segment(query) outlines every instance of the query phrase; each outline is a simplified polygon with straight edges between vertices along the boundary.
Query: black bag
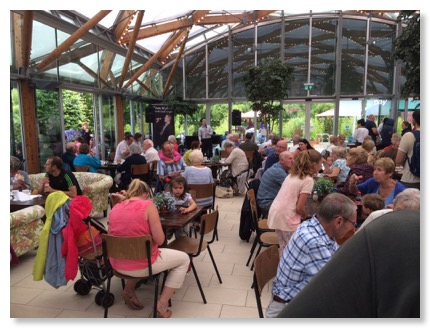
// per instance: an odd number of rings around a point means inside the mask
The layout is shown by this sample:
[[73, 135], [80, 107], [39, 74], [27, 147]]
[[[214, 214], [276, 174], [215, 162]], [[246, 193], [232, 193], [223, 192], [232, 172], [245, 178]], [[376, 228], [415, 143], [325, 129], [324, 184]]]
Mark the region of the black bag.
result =
[[[242, 240], [248, 242], [254, 230], [252, 219], [251, 209], [248, 197], [245, 197], [244, 200], [241, 211], [239, 231], [239, 235]], [[254, 179], [249, 182], [249, 188], [254, 189], [255, 195], [257, 195], [260, 182], [260, 179]]]
[[413, 135], [414, 135], [415, 139], [413, 146], [413, 151], [411, 159], [408, 158], [408, 162], [410, 171], [414, 176], [420, 177], [420, 131], [412, 131]]
[[232, 187], [233, 183], [233, 177], [230, 170], [224, 170], [221, 175], [220, 178], [219, 184], [221, 187], [225, 187], [227, 188]]

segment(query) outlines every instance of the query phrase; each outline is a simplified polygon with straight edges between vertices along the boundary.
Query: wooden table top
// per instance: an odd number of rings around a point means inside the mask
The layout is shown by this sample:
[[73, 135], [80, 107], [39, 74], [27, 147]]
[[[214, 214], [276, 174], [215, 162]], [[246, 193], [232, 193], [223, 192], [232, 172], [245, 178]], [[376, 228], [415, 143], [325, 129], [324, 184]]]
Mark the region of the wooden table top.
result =
[[11, 213], [15, 211], [17, 211], [24, 208], [36, 205], [39, 205], [43, 207], [45, 206], [46, 198], [47, 197], [38, 197], [27, 201], [23, 201], [11, 200], [10, 203], [10, 211]]
[[177, 210], [170, 211], [167, 213], [160, 213], [160, 219], [163, 230], [165, 231], [169, 229], [172, 230], [178, 230], [185, 226], [185, 225], [199, 217], [205, 207], [198, 205], [196, 209], [190, 213], [182, 214]]

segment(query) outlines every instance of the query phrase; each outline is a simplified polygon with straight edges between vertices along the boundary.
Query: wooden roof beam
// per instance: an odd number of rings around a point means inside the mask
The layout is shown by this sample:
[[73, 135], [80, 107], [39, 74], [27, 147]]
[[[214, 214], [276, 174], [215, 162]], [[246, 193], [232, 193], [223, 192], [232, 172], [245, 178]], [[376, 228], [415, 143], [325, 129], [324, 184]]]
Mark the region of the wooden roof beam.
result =
[[100, 61], [101, 61], [100, 76], [101, 80], [103, 80], [107, 79], [108, 75], [111, 70], [112, 65], [114, 60], [117, 54], [113, 52], [105, 49], [102, 53]]
[[166, 61], [166, 59], [170, 53], [174, 50], [174, 48], [178, 46], [178, 44], [179, 44], [185, 40], [188, 34], [190, 29], [189, 28], [177, 34], [174, 41], [163, 53], [161, 53], [159, 57], [162, 64]]
[[39, 70], [41, 70], [54, 61], [64, 52], [72, 46], [75, 42], [81, 38], [92, 28], [106, 16], [112, 11], [110, 10], [102, 10], [89, 20], [61, 44], [42, 60], [36, 67]]
[[121, 38], [125, 35], [129, 33], [128, 29], [133, 19], [136, 12], [135, 10], [121, 10], [119, 16], [113, 24], [117, 24], [114, 30], [114, 35], [115, 39], [117, 42], [121, 42]]
[[[167, 41], [158, 51], [158, 52], [153, 55], [135, 74], [131, 77], [125, 85], [124, 88], [128, 88], [133, 82], [137, 80], [139, 76], [140, 76], [158, 59], [160, 54], [164, 52], [174, 41], [176, 37], [173, 37]], [[176, 36], [179, 33], [175, 33]]]
[[[139, 40], [158, 35], [170, 32], [176, 31], [182, 28], [191, 27], [195, 24], [201, 24], [206, 14], [209, 13], [209, 10], [199, 10], [193, 13], [192, 17], [188, 18], [183, 18], [175, 21], [164, 23], [158, 24], [140, 29], [137, 38]], [[123, 42], [128, 43], [131, 39], [129, 34], [128, 36], [124, 36]]]
[[[130, 41], [128, 45], [128, 49], [121, 75], [119, 81], [119, 88], [121, 88], [125, 80], [126, 74], [128, 70], [129, 64], [130, 64], [132, 55], [133, 55], [136, 42], [137, 36], [139, 29], [134, 29], [132, 33], [132, 36]], [[143, 19], [144, 11], [142, 10], [138, 12], [138, 13], [135, 26], [140, 26]]]
[[177, 56], [176, 55], [175, 61], [167, 80], [165, 86], [163, 93], [163, 97], [165, 97], [168, 89], [170, 85], [172, 79], [175, 72], [180, 59], [184, 50], [185, 46], [189, 33], [187, 33], [184, 40], [183, 41], [180, 49]]

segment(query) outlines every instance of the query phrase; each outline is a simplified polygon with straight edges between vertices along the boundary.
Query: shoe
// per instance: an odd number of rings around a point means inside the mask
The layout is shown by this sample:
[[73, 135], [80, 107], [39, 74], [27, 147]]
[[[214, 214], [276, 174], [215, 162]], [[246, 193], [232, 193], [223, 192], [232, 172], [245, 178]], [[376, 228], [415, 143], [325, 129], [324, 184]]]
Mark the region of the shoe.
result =
[[[157, 302], [157, 313], [157, 317], [164, 318], [170, 318], [172, 315], [172, 311], [163, 307], [160, 302]], [[159, 308], [161, 309], [161, 313], [158, 309]]]
[[137, 305], [134, 303], [133, 302], [133, 298], [126, 294], [124, 294], [122, 295], [123, 299], [129, 308], [135, 310], [140, 310], [144, 308], [143, 304], [142, 306]]

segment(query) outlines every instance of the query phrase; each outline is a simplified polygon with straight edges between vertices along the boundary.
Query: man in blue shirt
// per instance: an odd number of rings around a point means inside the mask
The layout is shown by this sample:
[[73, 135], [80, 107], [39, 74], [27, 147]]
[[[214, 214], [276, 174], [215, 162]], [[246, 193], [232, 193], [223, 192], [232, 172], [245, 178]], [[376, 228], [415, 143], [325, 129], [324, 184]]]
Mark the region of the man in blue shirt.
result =
[[159, 192], [165, 189], [166, 182], [168, 184], [173, 177], [179, 175], [184, 171], [186, 166], [182, 156], [178, 162], [174, 161], [173, 145], [167, 141], [163, 143], [161, 151], [166, 157], [171, 158], [168, 164], [162, 160], [158, 161], [157, 169], [157, 173], [159, 180], [157, 184], [155, 192]]
[[266, 218], [271, 205], [287, 175], [289, 170], [291, 169], [294, 164], [294, 160], [293, 156], [290, 152], [285, 150], [279, 154], [279, 162], [276, 163], [266, 171], [260, 180], [260, 183], [257, 195], [257, 205], [259, 206], [262, 216]]
[[266, 317], [271, 318], [276, 317], [287, 305], [311, 280], [314, 275], [318, 273], [331, 258], [339, 247], [335, 238], [342, 238], [355, 226], [357, 219], [356, 206], [354, 202], [343, 194], [333, 193], [325, 197], [321, 204], [318, 215], [314, 215], [311, 219], [304, 221], [296, 230], [285, 248], [280, 260], [272, 288], [273, 298], [267, 308]]
[[277, 142], [275, 147], [274, 152], [271, 153], [267, 156], [264, 168], [264, 172], [266, 172], [271, 166], [279, 161], [279, 154], [284, 151], [287, 150], [288, 147], [287, 140], [282, 139]]

